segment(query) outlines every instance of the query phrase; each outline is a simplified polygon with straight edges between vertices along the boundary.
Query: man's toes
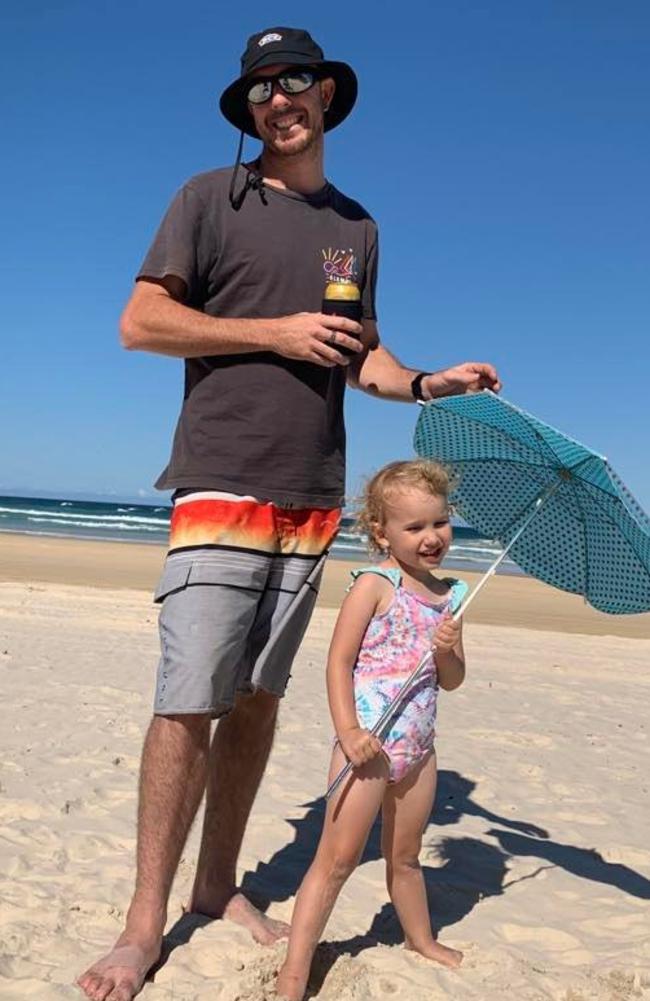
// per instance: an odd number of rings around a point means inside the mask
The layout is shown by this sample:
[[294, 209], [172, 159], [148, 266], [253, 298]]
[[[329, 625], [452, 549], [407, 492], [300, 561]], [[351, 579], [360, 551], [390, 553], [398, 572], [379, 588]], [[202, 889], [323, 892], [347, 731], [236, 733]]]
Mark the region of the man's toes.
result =
[[102, 1001], [112, 986], [112, 983], [101, 993], [99, 993], [105, 979], [96, 974], [88, 973], [77, 981], [78, 984], [84, 992], [87, 998], [91, 1001]]
[[132, 1001], [135, 995], [131, 984], [123, 983], [115, 986], [103, 1001]]
[[96, 978], [97, 982], [95, 987], [93, 993], [89, 994], [91, 1001], [106, 1001], [106, 999], [110, 994], [114, 986], [114, 981], [112, 977], [107, 977], [102, 975]]
[[91, 981], [95, 978], [95, 974], [93, 972], [91, 967], [76, 978], [75, 984], [85, 991], [91, 986]]
[[94, 972], [90, 969], [80, 976], [77, 981], [78, 986], [84, 991], [87, 997], [93, 1001], [102, 1001], [108, 991], [114, 985], [109, 984], [107, 989], [102, 996], [99, 992], [101, 987], [104, 982], [104, 977]]

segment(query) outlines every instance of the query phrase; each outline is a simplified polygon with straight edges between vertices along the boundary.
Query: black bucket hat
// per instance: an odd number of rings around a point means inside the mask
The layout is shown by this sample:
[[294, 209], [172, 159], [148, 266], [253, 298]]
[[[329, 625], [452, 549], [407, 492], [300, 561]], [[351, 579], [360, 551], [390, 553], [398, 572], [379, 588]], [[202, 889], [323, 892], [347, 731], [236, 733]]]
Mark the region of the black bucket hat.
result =
[[264, 30], [250, 37], [241, 59], [241, 76], [225, 89], [220, 99], [220, 109], [227, 120], [239, 130], [250, 136], [258, 138], [253, 118], [248, 110], [247, 93], [252, 72], [263, 67], [277, 64], [315, 67], [323, 77], [332, 77], [336, 85], [333, 99], [324, 117], [324, 131], [331, 130], [341, 123], [353, 108], [357, 95], [357, 78], [351, 67], [345, 63], [325, 60], [322, 50], [305, 30], [285, 27], [277, 27]]

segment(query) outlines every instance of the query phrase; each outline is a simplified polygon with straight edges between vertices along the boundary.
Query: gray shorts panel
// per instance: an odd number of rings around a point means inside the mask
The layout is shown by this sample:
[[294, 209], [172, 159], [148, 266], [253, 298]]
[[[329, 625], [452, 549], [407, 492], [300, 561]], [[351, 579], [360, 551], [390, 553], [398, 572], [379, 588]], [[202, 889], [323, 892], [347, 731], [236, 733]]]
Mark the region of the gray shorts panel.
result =
[[154, 597], [162, 603], [159, 621], [161, 652], [154, 704], [154, 713], [162, 715], [204, 712], [218, 717], [232, 708], [237, 692], [260, 688], [280, 697], [284, 694], [292, 663], [309, 621], [316, 598], [325, 558], [281, 557], [247, 552], [227, 553], [202, 550], [192, 555], [182, 554], [169, 556]]
[[[252, 636], [251, 685], [280, 696], [284, 694], [289, 679], [292, 664], [308, 626], [318, 595], [326, 554], [309, 566], [300, 566], [300, 581], [290, 581], [298, 587], [293, 592], [286, 589], [274, 591], [272, 583], [265, 593], [259, 607]], [[287, 584], [287, 574], [285, 570], [283, 584]], [[275, 579], [272, 571], [271, 582]]]
[[219, 549], [213, 553], [209, 550], [203, 549], [198, 551], [171, 555], [167, 557], [161, 576], [154, 593], [154, 601], [160, 602], [165, 599], [166, 595], [189, 584], [220, 584], [262, 591], [266, 588], [269, 576], [268, 557], [257, 553], [238, 550]]

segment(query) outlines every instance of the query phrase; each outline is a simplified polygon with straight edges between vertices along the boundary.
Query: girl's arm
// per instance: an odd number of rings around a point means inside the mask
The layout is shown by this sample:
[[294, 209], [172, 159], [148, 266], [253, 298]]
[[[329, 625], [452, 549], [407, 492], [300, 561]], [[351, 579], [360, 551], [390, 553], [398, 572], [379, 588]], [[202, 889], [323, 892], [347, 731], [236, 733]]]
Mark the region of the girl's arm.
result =
[[327, 687], [330, 710], [337, 736], [346, 757], [357, 767], [381, 752], [381, 743], [359, 724], [355, 707], [353, 684], [353, 670], [366, 629], [377, 608], [383, 592], [389, 585], [375, 574], [363, 574], [344, 598], [334, 630], [329, 651], [327, 667]]
[[448, 618], [443, 619], [436, 632], [434, 639], [435, 657], [437, 669], [438, 684], [445, 690], [452, 691], [461, 685], [465, 677], [465, 658], [462, 640], [462, 620], [453, 621], [450, 614]]

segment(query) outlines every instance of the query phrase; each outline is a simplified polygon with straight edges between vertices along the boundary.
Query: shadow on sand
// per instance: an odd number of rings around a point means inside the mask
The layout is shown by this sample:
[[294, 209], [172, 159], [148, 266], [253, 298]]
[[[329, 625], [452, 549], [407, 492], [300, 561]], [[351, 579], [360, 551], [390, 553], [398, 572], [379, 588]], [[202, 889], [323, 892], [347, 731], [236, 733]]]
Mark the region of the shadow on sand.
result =
[[[437, 837], [430, 829], [425, 836], [422, 869], [426, 885], [432, 924], [436, 933], [459, 922], [484, 898], [503, 894], [515, 880], [506, 882], [507, 864], [512, 857], [535, 857], [541, 859], [539, 868], [523, 879], [531, 879], [544, 869], [558, 867], [578, 877], [605, 884], [642, 899], [650, 899], [650, 880], [624, 865], [606, 862], [595, 850], [552, 842], [547, 831], [527, 821], [515, 820], [494, 813], [472, 799], [475, 783], [453, 771], [440, 770], [437, 793], [430, 821], [437, 828], [456, 824], [466, 815], [479, 817], [504, 829], [490, 828], [485, 833], [497, 841], [497, 846], [475, 838]], [[296, 830], [294, 840], [277, 851], [268, 862], [260, 862], [254, 871], [245, 873], [241, 886], [244, 893], [260, 910], [266, 910], [270, 903], [286, 900], [294, 896], [313, 858], [320, 834], [325, 810], [324, 796], [308, 804], [305, 816], [287, 821]], [[377, 944], [396, 945], [404, 939], [392, 905], [386, 902], [375, 916], [368, 931], [346, 940], [325, 942], [319, 946], [310, 983], [310, 992], [317, 992], [334, 962], [342, 954], [355, 955]], [[175, 948], [188, 942], [195, 930], [212, 920], [201, 915], [186, 914], [179, 919], [165, 937], [159, 969]], [[378, 820], [372, 829], [360, 864], [380, 859], [380, 824]], [[427, 856], [436, 860], [435, 866], [427, 865]]]
[[[265, 909], [271, 901], [280, 901], [294, 896], [313, 858], [320, 834], [325, 810], [325, 798], [321, 797], [307, 804], [308, 810], [304, 817], [287, 821], [296, 831], [294, 840], [276, 852], [269, 862], [260, 862], [254, 872], [245, 873], [241, 889], [258, 905]], [[437, 827], [457, 824], [466, 815], [478, 816], [493, 824], [497, 824], [523, 834], [546, 838], [549, 833], [531, 823], [503, 817], [486, 809], [472, 799], [475, 783], [452, 771], [442, 769], [439, 773], [436, 800], [429, 822]], [[487, 851], [494, 851], [506, 861], [508, 854], [472, 839], [450, 840], [448, 861], [469, 871], [476, 869], [475, 859]], [[380, 823], [378, 819], [372, 829], [360, 864], [381, 858], [380, 841]], [[459, 859], [457, 850], [450, 845], [471, 842], [471, 852]], [[444, 859], [444, 854], [439, 845], [437, 855]], [[480, 891], [485, 894], [488, 888], [481, 886]]]

